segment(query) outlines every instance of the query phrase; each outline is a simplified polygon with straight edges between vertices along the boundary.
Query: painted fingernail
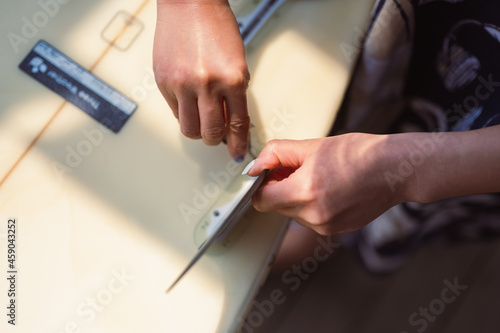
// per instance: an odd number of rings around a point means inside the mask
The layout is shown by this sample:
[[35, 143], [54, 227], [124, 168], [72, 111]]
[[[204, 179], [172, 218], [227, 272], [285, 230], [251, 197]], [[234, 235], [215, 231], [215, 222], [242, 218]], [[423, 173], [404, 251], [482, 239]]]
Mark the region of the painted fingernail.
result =
[[242, 172], [242, 175], [247, 175], [247, 174], [254, 165], [256, 160], [252, 160], [245, 168]]
[[238, 163], [244, 162], [243, 161], [245, 157], [243, 156], [238, 156], [234, 158], [234, 161]]

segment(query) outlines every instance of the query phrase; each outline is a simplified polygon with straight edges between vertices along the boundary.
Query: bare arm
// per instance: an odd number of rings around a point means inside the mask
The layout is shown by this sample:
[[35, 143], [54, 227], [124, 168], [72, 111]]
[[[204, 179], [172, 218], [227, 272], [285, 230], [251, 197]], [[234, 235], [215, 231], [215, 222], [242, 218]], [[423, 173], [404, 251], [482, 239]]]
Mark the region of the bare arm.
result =
[[[415, 201], [425, 203], [431, 202], [446, 198], [464, 195], [496, 192], [500, 192], [500, 147], [499, 143], [500, 137], [500, 125], [477, 130], [434, 134], [419, 134], [434, 137], [436, 146], [422, 167], [415, 167], [415, 177], [410, 180], [406, 190], [409, 201]], [[419, 136], [416, 132], [413, 136]]]
[[269, 142], [259, 156], [249, 175], [257, 175], [265, 169], [273, 169], [267, 182], [262, 186], [254, 197], [254, 206], [261, 211], [275, 211], [290, 217], [322, 234], [329, 234], [359, 229], [396, 204], [409, 201], [425, 203], [456, 196], [481, 193], [500, 192], [500, 147], [498, 143], [500, 136], [500, 125], [468, 132], [445, 133], [410, 133], [390, 135], [375, 135], [356, 133], [327, 138], [301, 141], [282, 140]]

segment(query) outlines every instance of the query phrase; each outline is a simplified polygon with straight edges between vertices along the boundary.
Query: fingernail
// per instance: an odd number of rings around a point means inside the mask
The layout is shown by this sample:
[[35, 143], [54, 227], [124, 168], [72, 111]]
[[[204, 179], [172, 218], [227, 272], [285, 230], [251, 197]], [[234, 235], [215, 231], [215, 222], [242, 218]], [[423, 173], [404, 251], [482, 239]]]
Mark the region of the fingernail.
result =
[[242, 175], [247, 175], [247, 174], [254, 165], [256, 160], [252, 160], [245, 168], [242, 172]]
[[234, 158], [234, 161], [238, 163], [244, 162], [243, 161], [245, 157], [246, 156], [238, 156]]

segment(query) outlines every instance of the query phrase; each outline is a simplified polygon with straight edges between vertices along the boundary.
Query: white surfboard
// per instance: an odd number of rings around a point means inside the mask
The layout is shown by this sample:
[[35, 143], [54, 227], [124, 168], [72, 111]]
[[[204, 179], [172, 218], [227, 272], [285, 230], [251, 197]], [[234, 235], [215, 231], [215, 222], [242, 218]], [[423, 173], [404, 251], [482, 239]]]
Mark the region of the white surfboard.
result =
[[[157, 4], [151, 0], [120, 1], [116, 0], [28, 0], [1, 4], [0, 23], [4, 37], [0, 41], [0, 221], [0, 270], [14, 281], [0, 278], [0, 293], [15, 305], [14, 318], [5, 306], [0, 325], [2, 332], [229, 332], [240, 326], [286, 229], [286, 219], [275, 214], [259, 214], [251, 208], [222, 242], [215, 244], [168, 295], [164, 291], [194, 255], [206, 231], [207, 215], [214, 204], [229, 200], [243, 178], [240, 174], [246, 163], [236, 164], [229, 158], [225, 146], [211, 147], [182, 137], [176, 121], [155, 85], [151, 61]], [[355, 59], [345, 55], [341, 43], [356, 45], [356, 31], [365, 27], [373, 2], [360, 0], [289, 0], [279, 7], [246, 47], [252, 78], [248, 94], [252, 123], [252, 144], [257, 153], [268, 140], [275, 138], [302, 139], [327, 135], [346, 88]], [[138, 106], [118, 133], [113, 132], [17, 67], [41, 39]], [[253, 1], [235, 0], [230, 3], [238, 17], [246, 17], [259, 5]], [[29, 64], [30, 70], [44, 71], [41, 62]], [[64, 85], [64, 80], [51, 73], [53, 79]]]

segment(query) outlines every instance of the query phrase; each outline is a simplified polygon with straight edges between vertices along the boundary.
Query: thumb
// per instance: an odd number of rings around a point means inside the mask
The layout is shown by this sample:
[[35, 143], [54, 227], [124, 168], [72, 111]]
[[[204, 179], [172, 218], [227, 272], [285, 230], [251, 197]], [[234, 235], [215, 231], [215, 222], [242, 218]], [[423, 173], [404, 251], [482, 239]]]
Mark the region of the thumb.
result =
[[248, 171], [247, 175], [254, 177], [258, 175], [263, 171], [267, 169], [273, 169], [279, 167], [279, 166], [293, 168], [297, 168], [301, 166], [307, 154], [308, 149], [305, 149], [307, 145], [305, 141], [285, 140], [272, 140], [267, 143], [255, 161], [253, 167]]

